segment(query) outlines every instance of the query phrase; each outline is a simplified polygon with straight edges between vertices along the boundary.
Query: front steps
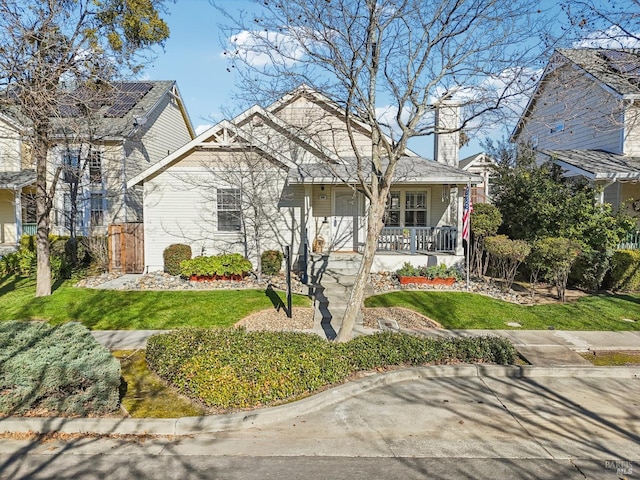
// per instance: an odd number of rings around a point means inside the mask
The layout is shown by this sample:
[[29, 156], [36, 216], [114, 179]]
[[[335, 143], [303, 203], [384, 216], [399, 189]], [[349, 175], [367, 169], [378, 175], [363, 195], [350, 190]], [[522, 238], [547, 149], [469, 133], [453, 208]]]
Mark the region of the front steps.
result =
[[[361, 256], [357, 254], [333, 254], [313, 254], [310, 258], [310, 272], [309, 281], [315, 310], [314, 315], [315, 322], [313, 331], [329, 339], [334, 339], [340, 327], [348, 304], [349, 298], [360, 264]], [[360, 312], [356, 321], [356, 325], [362, 325], [362, 313]], [[365, 295], [373, 292], [372, 287], [369, 283], [365, 291]]]

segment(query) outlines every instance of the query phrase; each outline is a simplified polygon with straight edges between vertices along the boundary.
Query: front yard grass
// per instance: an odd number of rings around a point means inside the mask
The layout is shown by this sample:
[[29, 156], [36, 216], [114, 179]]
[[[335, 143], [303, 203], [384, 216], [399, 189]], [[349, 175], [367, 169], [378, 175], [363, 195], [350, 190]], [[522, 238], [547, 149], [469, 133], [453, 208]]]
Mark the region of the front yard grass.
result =
[[207, 410], [199, 406], [187, 398], [179, 394], [173, 387], [169, 386], [147, 368], [144, 349], [135, 351], [113, 351], [113, 356], [121, 362], [122, 376], [127, 385], [126, 392], [121, 400], [122, 405], [132, 418], [177, 418], [181, 417], [207, 415]]
[[[605, 294], [593, 295], [581, 298], [577, 301], [563, 304], [549, 304], [530, 306], [518, 305], [476, 294], [461, 292], [402, 291], [376, 295], [365, 300], [365, 307], [402, 307], [414, 310], [438, 322], [446, 329], [512, 329], [535, 330], [545, 329], [618, 331], [623, 330], [640, 330], [640, 294]], [[509, 327], [507, 322], [518, 322], [522, 327]]]
[[640, 352], [636, 351], [598, 351], [594, 352], [589, 352], [581, 353], [580, 355], [596, 366], [640, 366]]
[[[194, 327], [219, 327], [230, 326], [253, 312], [274, 307], [269, 297], [261, 290], [160, 291], [121, 291], [73, 288], [74, 281], [66, 281], [57, 286], [51, 296], [35, 298], [35, 280], [13, 276], [0, 278], [0, 321], [15, 320], [43, 320], [55, 325], [76, 320], [90, 329], [106, 330], [119, 329], [170, 329], [189, 326]], [[293, 306], [310, 306], [309, 298], [299, 295], [293, 295]], [[277, 292], [281, 299], [286, 300], [283, 292]]]

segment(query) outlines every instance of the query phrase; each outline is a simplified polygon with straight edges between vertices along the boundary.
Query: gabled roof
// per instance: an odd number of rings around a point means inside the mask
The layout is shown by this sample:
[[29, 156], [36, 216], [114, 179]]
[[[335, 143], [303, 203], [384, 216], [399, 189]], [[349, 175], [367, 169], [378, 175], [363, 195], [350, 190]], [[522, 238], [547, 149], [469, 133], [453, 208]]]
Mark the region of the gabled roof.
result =
[[[465, 172], [457, 168], [420, 157], [404, 156], [398, 160], [393, 182], [397, 184], [409, 183], [432, 184], [463, 184], [468, 182], [477, 183], [482, 182], [482, 178], [475, 174]], [[355, 183], [359, 181], [357, 173], [357, 161], [356, 157], [349, 157], [342, 165], [330, 165], [326, 163], [307, 164], [299, 165], [294, 169], [290, 169], [288, 175], [289, 184], [338, 183]], [[366, 166], [370, 167], [372, 163], [368, 162]]]
[[217, 146], [242, 146], [241, 144], [221, 143], [217, 143], [210, 140], [216, 139], [218, 134], [226, 130], [232, 132], [239, 137], [244, 139], [250, 142], [246, 146], [256, 147], [282, 164], [289, 168], [295, 168], [295, 163], [283, 152], [277, 151], [249, 132], [225, 119], [207, 130], [194, 139], [178, 149], [160, 161], [151, 166], [134, 177], [127, 182], [128, 189], [143, 182], [148, 178], [166, 169], [180, 161], [185, 155], [199, 148], [214, 148]]
[[620, 181], [627, 180], [640, 180], [640, 157], [631, 157], [615, 154], [600, 150], [544, 150], [539, 152], [549, 157], [554, 163], [558, 164], [567, 172], [567, 176], [577, 176], [579, 175], [592, 180], [616, 180]]
[[464, 158], [459, 161], [459, 167], [463, 170], [467, 171], [470, 168], [477, 165], [481, 166], [486, 165], [495, 165], [495, 162], [492, 157], [491, 157], [484, 152], [480, 152], [473, 155]]
[[35, 183], [36, 179], [36, 174], [34, 170], [26, 169], [27, 170], [15, 171], [10, 171], [0, 172], [0, 189], [19, 189]]
[[584, 48], [577, 49], [558, 49], [551, 57], [532, 95], [511, 136], [511, 141], [515, 141], [522, 130], [523, 126], [536, 104], [539, 97], [542, 93], [548, 76], [561, 66], [570, 65], [578, 72], [594, 80], [605, 90], [621, 98], [640, 98], [640, 51], [625, 49], [619, 50]]
[[[345, 110], [337, 103], [325, 95], [305, 84], [302, 84], [273, 103], [265, 109], [270, 112], [274, 113], [301, 97], [305, 97], [310, 99], [319, 104], [323, 104], [330, 110], [340, 118], [345, 118]], [[350, 119], [357, 127], [370, 134], [373, 130], [369, 125], [359, 120], [355, 115], [351, 115]], [[418, 157], [420, 155], [406, 147], [405, 155]], [[391, 138], [385, 135], [386, 140], [390, 142]]]
[[[130, 136], [151, 117], [167, 95], [173, 97], [176, 101], [192, 138], [196, 136], [193, 126], [182, 100], [175, 81], [139, 81], [112, 82], [104, 91], [91, 91], [84, 87], [73, 88], [61, 97], [57, 115], [51, 118], [54, 135], [68, 137], [65, 133], [71, 131], [76, 136], [84, 136], [85, 118], [90, 118], [93, 139], [119, 140]], [[20, 113], [18, 105], [6, 109], [5, 114], [17, 124], [28, 126], [30, 121]], [[91, 113], [84, 115], [82, 105], [90, 105]]]

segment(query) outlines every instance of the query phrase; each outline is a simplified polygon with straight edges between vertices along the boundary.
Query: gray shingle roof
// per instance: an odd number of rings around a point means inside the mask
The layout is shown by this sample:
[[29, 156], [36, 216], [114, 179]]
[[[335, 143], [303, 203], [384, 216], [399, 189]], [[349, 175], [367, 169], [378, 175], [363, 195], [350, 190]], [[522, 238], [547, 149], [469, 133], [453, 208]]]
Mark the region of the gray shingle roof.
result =
[[18, 189], [35, 183], [36, 177], [35, 171], [27, 169], [28, 170], [14, 171], [10, 171], [0, 172], [0, 189]]
[[[54, 134], [68, 137], [70, 131], [72, 135], [86, 135], [86, 121], [82, 118], [81, 109], [77, 106], [85, 102], [94, 104], [95, 113], [90, 114], [93, 118], [91, 127], [93, 138], [102, 139], [119, 139], [129, 136], [136, 126], [136, 119], [147, 118], [161, 100], [175, 86], [175, 81], [150, 81], [141, 81], [112, 82], [113, 92], [98, 94], [85, 92], [80, 88], [71, 91], [61, 99], [58, 116], [52, 118]], [[2, 112], [17, 120], [22, 126], [29, 126], [29, 121], [18, 110], [18, 106], [7, 108]]]
[[618, 180], [629, 180], [640, 179], [640, 157], [630, 157], [599, 150], [543, 150], [542, 153], [557, 161], [563, 162], [585, 173], [585, 176], [593, 178], [595, 180], [601, 179]]
[[[463, 170], [420, 157], [411, 157], [405, 156], [400, 158], [394, 177], [394, 183], [403, 183], [440, 184], [444, 183], [461, 184], [468, 182], [476, 183], [482, 180], [479, 176], [463, 171]], [[289, 183], [354, 183], [358, 182], [356, 157], [344, 159], [344, 164], [334, 165], [324, 163], [302, 164], [295, 169], [290, 169], [288, 175]], [[367, 161], [366, 169], [370, 172], [370, 165]]]
[[622, 95], [640, 94], [640, 53], [635, 50], [617, 50], [582, 48], [580, 49], [559, 49], [559, 53], [580, 67], [599, 81], [610, 87]]

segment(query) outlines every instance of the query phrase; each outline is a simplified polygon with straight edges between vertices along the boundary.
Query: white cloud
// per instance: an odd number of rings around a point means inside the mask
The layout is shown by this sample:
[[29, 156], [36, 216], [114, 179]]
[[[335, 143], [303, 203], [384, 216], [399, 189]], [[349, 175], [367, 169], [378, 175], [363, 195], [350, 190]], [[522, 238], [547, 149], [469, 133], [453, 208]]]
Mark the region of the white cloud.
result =
[[588, 35], [583, 39], [574, 43], [573, 48], [607, 48], [611, 49], [628, 48], [640, 48], [640, 32], [633, 32], [631, 37], [618, 26], [614, 25], [606, 30], [601, 30], [593, 32]]
[[304, 50], [294, 36], [272, 31], [243, 31], [229, 39], [230, 48], [221, 54], [223, 57], [232, 59], [237, 58], [250, 65], [259, 67], [276, 64], [281, 65], [291, 65], [302, 59], [304, 55]]
[[200, 124], [195, 127], [196, 136], [197, 135], [199, 135], [207, 130], [213, 126], [212, 124]]

